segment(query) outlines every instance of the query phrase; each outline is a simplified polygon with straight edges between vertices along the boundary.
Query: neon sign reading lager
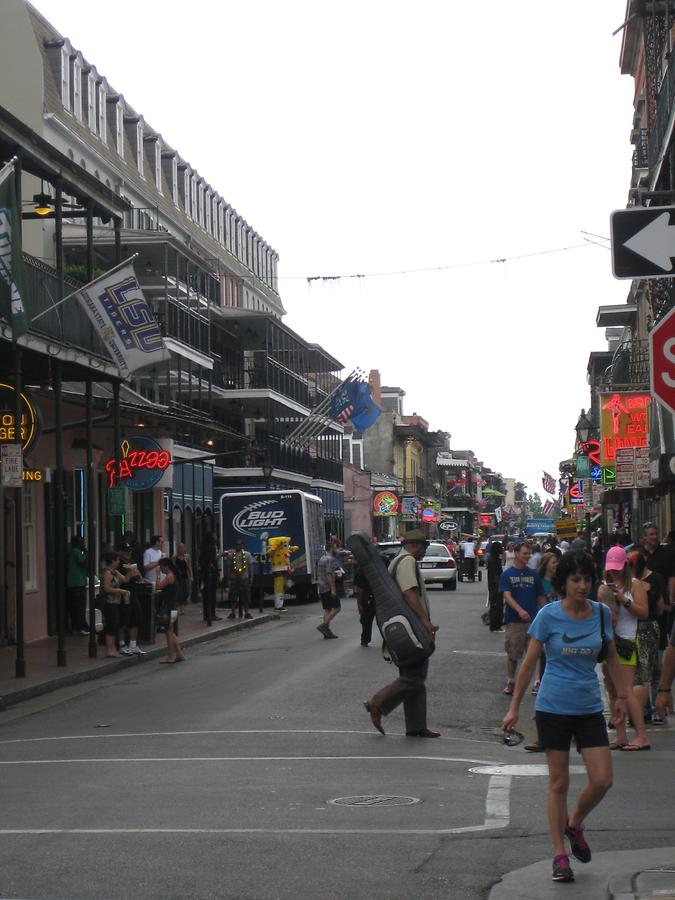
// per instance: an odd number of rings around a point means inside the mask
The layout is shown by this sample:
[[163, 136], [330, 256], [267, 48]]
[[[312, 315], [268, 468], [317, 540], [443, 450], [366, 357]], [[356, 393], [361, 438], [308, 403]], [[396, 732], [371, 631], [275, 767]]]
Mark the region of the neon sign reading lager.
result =
[[113, 457], [105, 463], [105, 470], [108, 475], [108, 486], [112, 489], [116, 484], [135, 490], [146, 490], [152, 487], [160, 481], [164, 472], [172, 462], [170, 452], [165, 450], [154, 439], [142, 436], [122, 441], [121, 446], [121, 456], [119, 462], [119, 477], [115, 472], [116, 461]]

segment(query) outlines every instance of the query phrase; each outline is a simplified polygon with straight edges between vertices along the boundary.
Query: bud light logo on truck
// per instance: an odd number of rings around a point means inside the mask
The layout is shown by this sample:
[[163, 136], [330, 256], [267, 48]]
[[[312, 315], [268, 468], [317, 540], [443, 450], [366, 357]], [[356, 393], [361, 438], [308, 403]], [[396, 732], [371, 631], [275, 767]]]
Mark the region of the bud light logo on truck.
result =
[[272, 505], [276, 505], [276, 499], [269, 499], [251, 503], [244, 507], [232, 520], [232, 527], [240, 534], [251, 536], [260, 531], [280, 528], [287, 520], [286, 512], [282, 509], [263, 509]]

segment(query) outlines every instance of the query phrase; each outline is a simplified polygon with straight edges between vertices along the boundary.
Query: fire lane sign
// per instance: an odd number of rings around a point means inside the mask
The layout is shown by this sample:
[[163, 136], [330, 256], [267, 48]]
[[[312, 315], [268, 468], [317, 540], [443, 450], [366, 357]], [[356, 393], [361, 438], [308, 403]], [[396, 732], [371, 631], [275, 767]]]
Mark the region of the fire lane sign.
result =
[[613, 211], [610, 217], [610, 227], [613, 275], [618, 279], [629, 279], [671, 277], [675, 276], [675, 206], [668, 207], [644, 207]]

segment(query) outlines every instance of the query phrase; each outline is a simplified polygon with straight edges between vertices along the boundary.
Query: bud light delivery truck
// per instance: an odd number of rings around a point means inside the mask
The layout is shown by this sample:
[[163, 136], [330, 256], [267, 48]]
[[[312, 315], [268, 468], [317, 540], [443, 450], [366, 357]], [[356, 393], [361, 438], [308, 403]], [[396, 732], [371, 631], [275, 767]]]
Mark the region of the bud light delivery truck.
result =
[[[316, 599], [317, 565], [325, 547], [325, 534], [323, 521], [322, 502], [319, 497], [299, 490], [272, 490], [268, 491], [230, 492], [221, 495], [220, 506], [222, 549], [227, 550], [234, 549], [237, 540], [256, 558], [264, 560], [267, 552], [267, 541], [273, 537], [284, 536], [290, 538], [290, 543], [300, 548], [291, 555], [293, 592], [299, 600]], [[271, 576], [269, 566], [263, 565], [265, 576], [265, 589], [271, 593]]]

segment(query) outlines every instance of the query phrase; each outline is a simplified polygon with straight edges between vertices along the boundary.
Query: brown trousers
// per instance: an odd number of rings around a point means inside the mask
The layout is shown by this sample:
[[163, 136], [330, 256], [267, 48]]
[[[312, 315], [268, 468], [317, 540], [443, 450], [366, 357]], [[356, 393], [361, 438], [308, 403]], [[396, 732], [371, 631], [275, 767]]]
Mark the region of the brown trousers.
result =
[[416, 667], [399, 668], [399, 677], [374, 695], [372, 701], [380, 710], [384, 717], [403, 702], [404, 708], [406, 732], [420, 731], [427, 727], [426, 710], [426, 690], [425, 683], [428, 671], [428, 659]]

